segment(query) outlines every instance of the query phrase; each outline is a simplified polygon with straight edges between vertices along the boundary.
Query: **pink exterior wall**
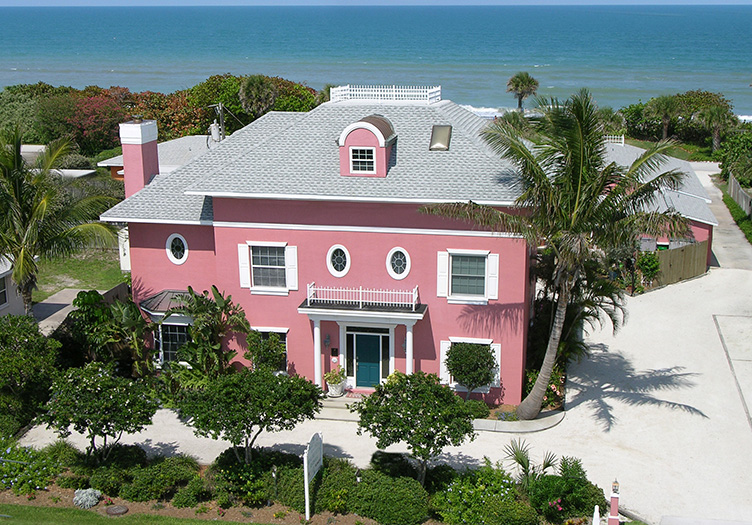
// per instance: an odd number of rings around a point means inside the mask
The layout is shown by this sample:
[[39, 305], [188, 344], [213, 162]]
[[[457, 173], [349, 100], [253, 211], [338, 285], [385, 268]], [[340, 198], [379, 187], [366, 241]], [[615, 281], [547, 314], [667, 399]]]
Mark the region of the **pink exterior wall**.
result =
[[[441, 234], [440, 230], [429, 235], [396, 231], [378, 232], [377, 228], [427, 228], [470, 232], [470, 225], [418, 213], [416, 205], [393, 205], [336, 203], [254, 201], [252, 206], [248, 201], [216, 198], [214, 202], [215, 227], [131, 224], [131, 252], [134, 292], [137, 301], [166, 289], [184, 289], [189, 285], [200, 291], [214, 284], [244, 307], [251, 325], [255, 327], [278, 327], [290, 329], [287, 336], [289, 371], [314, 379], [313, 323], [306, 314], [296, 311], [306, 297], [306, 284], [313, 282], [320, 286], [355, 287], [408, 290], [418, 285], [421, 303], [428, 305], [427, 314], [414, 325], [414, 369], [439, 374], [440, 342], [451, 337], [468, 337], [490, 339], [501, 344], [501, 369], [504, 393], [494, 388], [485, 398], [490, 401], [518, 404], [521, 396], [530, 299], [529, 250], [523, 241], [512, 238]], [[437, 298], [437, 252], [449, 249], [489, 250], [500, 255], [499, 274], [499, 299], [489, 301], [489, 305], [449, 304], [447, 298]], [[240, 286], [237, 245], [249, 242], [284, 242], [298, 249], [298, 289], [286, 296], [258, 295]], [[399, 282], [388, 275], [386, 268], [387, 253], [396, 246], [406, 249], [411, 259], [409, 276]], [[351, 267], [346, 277], [338, 278], [331, 275], [326, 266], [327, 251], [334, 244], [344, 245], [350, 253]], [[166, 257], [165, 242], [171, 233], [180, 233], [187, 241], [189, 253], [184, 265], [175, 265]], [[398, 323], [395, 334], [395, 369], [405, 371], [405, 326]], [[336, 322], [321, 321], [321, 338], [330, 337], [330, 348], [345, 348]], [[256, 222], [309, 224], [309, 229], [259, 229], [247, 224]], [[361, 226], [372, 231], [336, 231], [338, 223]], [[332, 368], [331, 354], [324, 347], [322, 361], [324, 373]], [[232, 221], [231, 225], [221, 225], [222, 221]]]
[[123, 144], [123, 160], [124, 166], [127, 166], [128, 172], [124, 177], [125, 191], [125, 198], [129, 197], [144, 188], [150, 181], [153, 176], [159, 173], [158, 152], [157, 141], [155, 140], [142, 145], [132, 144]]
[[[369, 130], [360, 128], [354, 130], [349, 133], [345, 141], [345, 145], [339, 148], [340, 158], [340, 174], [344, 176], [377, 177], [386, 177], [387, 173], [388, 157], [391, 151], [391, 146], [387, 147], [379, 147], [379, 143], [378, 138]], [[376, 173], [372, 174], [352, 173], [350, 169], [350, 147], [371, 147], [375, 148], [375, 161]]]

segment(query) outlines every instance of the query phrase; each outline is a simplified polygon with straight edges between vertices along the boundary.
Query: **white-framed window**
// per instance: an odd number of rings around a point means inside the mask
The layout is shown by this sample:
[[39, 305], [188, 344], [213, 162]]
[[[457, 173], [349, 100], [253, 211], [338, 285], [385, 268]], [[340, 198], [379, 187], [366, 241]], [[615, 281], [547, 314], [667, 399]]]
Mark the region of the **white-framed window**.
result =
[[327, 254], [327, 268], [332, 275], [339, 278], [345, 276], [349, 271], [351, 264], [351, 260], [349, 252], [344, 246], [337, 244], [330, 247]]
[[388, 252], [386, 260], [386, 268], [389, 275], [396, 280], [401, 280], [407, 277], [411, 268], [411, 262], [409, 254], [404, 248], [399, 247], [395, 247]]
[[371, 147], [350, 147], [350, 169], [351, 173], [376, 173], [375, 158], [375, 148]]
[[496, 362], [495, 377], [494, 381], [490, 384], [472, 391], [476, 393], [489, 393], [489, 387], [501, 387], [500, 371], [501, 363], [501, 344], [497, 343], [493, 343], [493, 339], [487, 339], [463, 337], [451, 337], [447, 340], [440, 341], [440, 378], [441, 382], [448, 385], [457, 391], [464, 392], [468, 391], [463, 387], [458, 385], [447, 369], [446, 364], [447, 353], [453, 344], [460, 343], [466, 343], [490, 346]]
[[437, 253], [437, 297], [447, 297], [450, 302], [483, 304], [492, 299], [498, 299], [499, 271], [499, 254], [494, 254], [484, 250], [460, 250], [451, 249]]
[[182, 235], [175, 233], [167, 237], [165, 246], [167, 257], [173, 263], [177, 265], [181, 265], [185, 263], [188, 257], [189, 251], [187, 242]]
[[5, 277], [0, 277], [0, 308], [8, 303], [7, 276], [3, 276]]
[[289, 291], [298, 289], [297, 255], [297, 247], [277, 242], [249, 242], [238, 245], [238, 252], [240, 284], [242, 288], [249, 288], [253, 294], [281, 295], [287, 295]]
[[160, 325], [157, 335], [156, 343], [159, 354], [159, 362], [162, 364], [172, 362], [178, 362], [177, 353], [179, 348], [190, 339], [188, 331], [190, 325], [184, 324], [169, 324], [165, 323]]

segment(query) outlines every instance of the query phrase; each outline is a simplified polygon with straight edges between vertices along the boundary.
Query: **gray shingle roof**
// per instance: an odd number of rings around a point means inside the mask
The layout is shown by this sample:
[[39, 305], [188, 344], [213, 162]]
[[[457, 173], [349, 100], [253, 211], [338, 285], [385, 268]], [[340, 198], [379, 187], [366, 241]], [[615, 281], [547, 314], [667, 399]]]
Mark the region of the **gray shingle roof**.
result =
[[[195, 182], [187, 188], [187, 193], [214, 196], [261, 197], [270, 196], [349, 200], [428, 202], [472, 200], [497, 204], [510, 204], [519, 194], [519, 180], [510, 169], [510, 165], [493, 154], [478, 138], [478, 130], [488, 122], [449, 101], [432, 104], [356, 103], [341, 102], [325, 104], [304, 115], [295, 125], [256, 144], [249, 143], [246, 152], [217, 166], [213, 173]], [[372, 114], [384, 115], [393, 124], [397, 137], [392, 161], [386, 178], [340, 176], [338, 138], [345, 127]], [[453, 126], [452, 142], [449, 151], [429, 151], [430, 135], [434, 124], [449, 124]]]
[[[700, 182], [692, 167], [688, 162], [672, 157], [667, 157], [666, 161], [654, 175], [673, 169], [681, 171], [686, 174], [678, 190], [663, 190], [661, 195], [653, 204], [651, 209], [662, 212], [672, 208], [685, 217], [715, 226], [719, 225], [708, 205], [711, 201], [707, 192]], [[646, 150], [628, 145], [607, 144], [607, 150], [609, 159], [621, 165], [629, 166]]]

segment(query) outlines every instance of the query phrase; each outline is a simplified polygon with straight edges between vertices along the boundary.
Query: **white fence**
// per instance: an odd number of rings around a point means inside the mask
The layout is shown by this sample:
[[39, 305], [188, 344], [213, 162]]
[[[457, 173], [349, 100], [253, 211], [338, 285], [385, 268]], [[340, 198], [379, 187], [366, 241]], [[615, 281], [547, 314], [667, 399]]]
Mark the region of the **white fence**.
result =
[[624, 146], [625, 142], [625, 136], [623, 135], [606, 135], [604, 138], [606, 143], [609, 144], [617, 144], [619, 145]]
[[728, 192], [733, 199], [745, 212], [748, 215], [752, 214], [752, 198], [740, 185], [733, 175], [734, 174], [730, 174], [729, 177]]
[[414, 101], [431, 103], [441, 101], [441, 86], [409, 86], [387, 85], [343, 85], [345, 86], [332, 87], [330, 91], [330, 101], [358, 100], [389, 101]]
[[356, 288], [317, 287], [313, 282], [307, 285], [307, 295], [306, 306], [314, 304], [351, 306], [361, 308], [365, 306], [409, 308], [414, 312], [418, 305], [418, 286], [411, 290], [394, 290], [372, 289], [360, 287]]

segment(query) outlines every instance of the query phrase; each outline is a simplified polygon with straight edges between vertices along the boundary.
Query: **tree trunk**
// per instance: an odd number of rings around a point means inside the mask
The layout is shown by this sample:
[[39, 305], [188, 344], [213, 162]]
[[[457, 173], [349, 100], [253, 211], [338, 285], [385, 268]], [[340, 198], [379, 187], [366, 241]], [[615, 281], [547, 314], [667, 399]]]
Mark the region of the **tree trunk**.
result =
[[712, 152], [714, 152], [720, 148], [720, 129], [716, 128], [714, 128], [712, 134]]
[[522, 111], [522, 107], [523, 97], [520, 93], [518, 96], [517, 94], [518, 104], [518, 110], [521, 111]]
[[23, 300], [25, 312], [26, 315], [33, 315], [32, 287], [27, 285], [20, 286], [21, 295]]
[[668, 131], [670, 123], [670, 119], [664, 118], [663, 120], [663, 124], [662, 139], [665, 140], [668, 138]]
[[426, 473], [427, 469], [427, 460], [423, 459], [419, 462], [418, 482], [419, 481], [421, 485], [421, 486], [425, 486]]
[[532, 390], [521, 403], [516, 410], [517, 416], [522, 420], [530, 420], [535, 418], [540, 412], [545, 394], [549, 383], [555, 362], [565, 320], [571, 286], [568, 282], [564, 282], [559, 293], [556, 312], [542, 366]]

